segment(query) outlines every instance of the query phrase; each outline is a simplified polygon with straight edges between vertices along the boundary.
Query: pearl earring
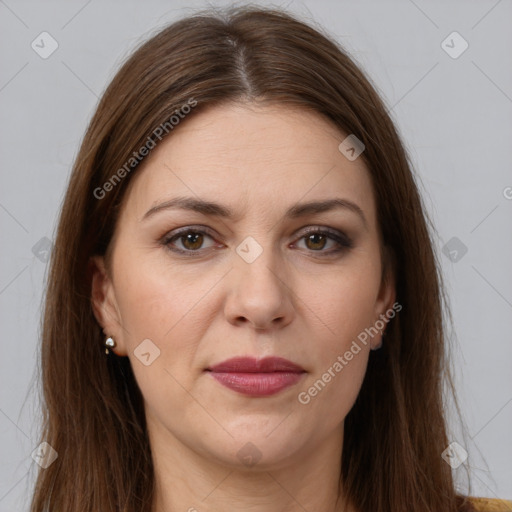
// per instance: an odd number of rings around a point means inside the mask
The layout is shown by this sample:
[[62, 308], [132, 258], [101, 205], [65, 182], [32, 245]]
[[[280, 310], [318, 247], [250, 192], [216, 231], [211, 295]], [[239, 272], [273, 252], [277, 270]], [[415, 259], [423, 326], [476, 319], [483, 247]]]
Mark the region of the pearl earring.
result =
[[106, 348], [105, 350], [105, 354], [109, 355], [109, 348], [113, 349], [116, 345], [115, 340], [113, 339], [114, 338], [110, 336], [105, 340], [104, 344]]

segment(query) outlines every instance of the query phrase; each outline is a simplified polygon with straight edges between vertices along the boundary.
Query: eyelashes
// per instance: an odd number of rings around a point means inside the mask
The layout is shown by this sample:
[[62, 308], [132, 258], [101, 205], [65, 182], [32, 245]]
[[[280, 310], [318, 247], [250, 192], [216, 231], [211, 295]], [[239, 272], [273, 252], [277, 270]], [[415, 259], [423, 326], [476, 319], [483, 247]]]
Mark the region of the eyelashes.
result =
[[[171, 232], [167, 234], [160, 240], [160, 244], [173, 253], [190, 257], [195, 257], [203, 255], [210, 251], [223, 248], [224, 244], [219, 244], [215, 241], [213, 233], [203, 227], [188, 226]], [[316, 256], [325, 257], [336, 255], [346, 252], [354, 246], [353, 241], [343, 233], [333, 229], [324, 227], [314, 227], [305, 229], [291, 246], [296, 247], [298, 242], [303, 242], [304, 248], [299, 248], [299, 250], [304, 250]], [[212, 244], [205, 248], [204, 243], [207, 238], [213, 240]], [[180, 244], [181, 248], [176, 246], [176, 241]], [[328, 247], [330, 242], [335, 247]]]
[[198, 253], [200, 248], [199, 246], [192, 249], [188, 248], [181, 249], [176, 247], [173, 245], [175, 240], [181, 241], [183, 246], [183, 240], [186, 239], [186, 243], [190, 243], [193, 246], [198, 244], [198, 240], [202, 246], [203, 242], [205, 236], [213, 239], [213, 236], [203, 229], [196, 229], [188, 227], [168, 235], [163, 239], [163, 245], [167, 246], [171, 251], [181, 253]]
[[[333, 230], [329, 228], [324, 228], [317, 227], [313, 228], [309, 228], [302, 233], [298, 240], [299, 241], [305, 240], [306, 244], [310, 242], [316, 243], [319, 237], [320, 239], [320, 244], [329, 240], [334, 242], [338, 245], [333, 249], [326, 251], [310, 249], [313, 252], [319, 252], [329, 254], [336, 254], [347, 250], [353, 247], [353, 241], [347, 236], [344, 233]], [[319, 249], [323, 249], [326, 245], [322, 245]]]

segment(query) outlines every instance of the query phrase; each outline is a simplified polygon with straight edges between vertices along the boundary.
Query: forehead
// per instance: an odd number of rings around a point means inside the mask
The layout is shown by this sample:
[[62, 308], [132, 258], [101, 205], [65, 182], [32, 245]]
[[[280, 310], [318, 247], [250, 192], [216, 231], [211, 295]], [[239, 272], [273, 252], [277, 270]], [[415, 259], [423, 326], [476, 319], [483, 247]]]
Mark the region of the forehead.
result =
[[298, 201], [310, 201], [332, 197], [343, 197], [359, 204], [365, 211], [370, 220], [374, 217], [373, 191], [369, 172], [361, 157], [351, 162], [339, 151], [338, 146], [347, 135], [322, 116], [314, 112], [289, 106], [259, 106], [252, 104], [228, 104], [209, 108], [184, 119], [176, 129], [155, 148], [133, 177], [124, 205], [129, 205], [129, 211], [140, 218], [146, 210], [159, 203], [176, 196], [195, 196], [229, 205], [242, 216], [250, 211], [262, 213], [286, 208]]

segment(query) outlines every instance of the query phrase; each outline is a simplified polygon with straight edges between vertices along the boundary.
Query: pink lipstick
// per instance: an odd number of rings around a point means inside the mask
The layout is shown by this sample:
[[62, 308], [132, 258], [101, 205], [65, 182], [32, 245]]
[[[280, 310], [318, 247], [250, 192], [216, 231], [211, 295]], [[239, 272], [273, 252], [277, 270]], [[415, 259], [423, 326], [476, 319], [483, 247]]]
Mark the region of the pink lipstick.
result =
[[303, 368], [288, 360], [278, 357], [267, 357], [259, 360], [252, 357], [235, 357], [210, 367], [206, 369], [219, 383], [237, 392], [251, 396], [269, 396], [277, 393], [284, 389], [297, 383], [305, 372]]

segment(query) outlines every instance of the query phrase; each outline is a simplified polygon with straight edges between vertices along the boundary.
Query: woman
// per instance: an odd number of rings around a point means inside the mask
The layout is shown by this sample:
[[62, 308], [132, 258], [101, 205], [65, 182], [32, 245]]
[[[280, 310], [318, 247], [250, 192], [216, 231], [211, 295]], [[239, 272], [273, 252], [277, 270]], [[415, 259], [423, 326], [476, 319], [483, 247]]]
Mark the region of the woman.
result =
[[445, 367], [440, 280], [424, 210], [402, 145], [383, 104], [361, 71], [333, 41], [282, 11], [240, 8], [219, 16], [202, 14], [176, 22], [149, 40], [128, 59], [103, 95], [78, 155], [61, 214], [48, 285], [42, 344], [45, 461], [36, 485], [31, 511], [215, 511], [219, 510], [357, 512], [470, 511], [482, 505], [456, 494], [445, 450], [449, 449], [441, 393]]

